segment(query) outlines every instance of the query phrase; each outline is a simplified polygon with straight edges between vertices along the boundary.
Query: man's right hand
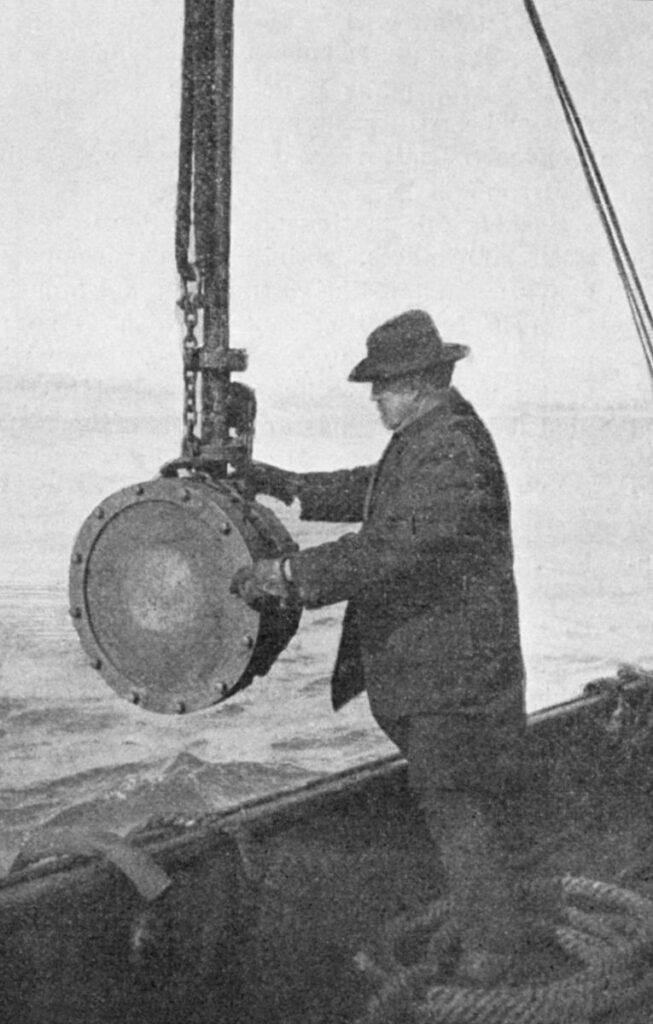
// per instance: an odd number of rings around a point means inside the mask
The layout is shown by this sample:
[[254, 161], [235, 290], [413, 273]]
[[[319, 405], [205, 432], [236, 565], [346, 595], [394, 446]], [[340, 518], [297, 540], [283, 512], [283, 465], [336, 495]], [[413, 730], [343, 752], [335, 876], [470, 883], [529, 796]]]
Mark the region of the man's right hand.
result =
[[294, 499], [298, 496], [300, 475], [262, 462], [252, 461], [248, 465], [242, 479], [244, 493], [247, 498], [253, 499], [260, 494], [265, 494], [283, 502], [287, 505], [291, 505]]

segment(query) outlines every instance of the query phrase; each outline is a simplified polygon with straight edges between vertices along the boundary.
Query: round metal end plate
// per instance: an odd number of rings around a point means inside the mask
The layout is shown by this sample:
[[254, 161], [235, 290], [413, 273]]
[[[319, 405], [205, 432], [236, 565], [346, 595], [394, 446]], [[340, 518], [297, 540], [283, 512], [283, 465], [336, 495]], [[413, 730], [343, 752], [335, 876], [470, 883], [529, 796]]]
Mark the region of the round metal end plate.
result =
[[158, 479], [127, 488], [110, 496], [88, 517], [79, 534], [72, 555], [70, 577], [71, 615], [91, 664], [120, 695], [149, 710], [177, 714], [206, 708], [230, 695], [246, 671], [258, 638], [260, 615], [228, 591], [235, 570], [252, 562], [236, 502], [215, 488], [195, 481]]

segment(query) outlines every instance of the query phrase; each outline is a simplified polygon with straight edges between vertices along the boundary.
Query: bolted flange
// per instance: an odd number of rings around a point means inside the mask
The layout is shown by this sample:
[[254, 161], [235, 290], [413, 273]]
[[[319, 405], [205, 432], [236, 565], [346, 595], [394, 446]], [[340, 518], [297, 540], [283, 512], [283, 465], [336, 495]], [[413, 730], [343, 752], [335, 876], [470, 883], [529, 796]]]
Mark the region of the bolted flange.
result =
[[272, 608], [257, 612], [229, 590], [235, 571], [259, 557], [278, 557], [297, 548], [270, 509], [247, 502], [227, 483], [211, 483], [203, 477], [188, 477], [182, 482], [169, 477], [133, 485], [106, 498], [85, 521], [76, 540], [70, 570], [71, 617], [91, 664], [121, 696], [145, 709], [179, 715], [211, 706], [250, 684], [255, 675], [265, 674], [296, 631], [300, 608]]

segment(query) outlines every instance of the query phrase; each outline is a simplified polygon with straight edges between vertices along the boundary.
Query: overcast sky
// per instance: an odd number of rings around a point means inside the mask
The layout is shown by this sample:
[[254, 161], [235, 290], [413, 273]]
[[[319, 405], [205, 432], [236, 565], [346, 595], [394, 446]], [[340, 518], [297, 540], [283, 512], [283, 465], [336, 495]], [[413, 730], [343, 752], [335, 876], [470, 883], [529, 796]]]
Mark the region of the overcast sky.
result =
[[[232, 344], [250, 351], [249, 376], [263, 401], [276, 401], [285, 387], [323, 393], [342, 385], [370, 330], [389, 316], [416, 305], [430, 310], [447, 341], [468, 343], [474, 353], [459, 375], [468, 392], [491, 406], [525, 402], [651, 401], [644, 364], [624, 298], [539, 50], [520, 0], [236, 0], [236, 48], [232, 273]], [[10, 0], [3, 10], [1, 198], [5, 354], [0, 372], [26, 374], [52, 372], [99, 378], [132, 378], [175, 387], [181, 370], [173, 244], [178, 125], [182, 0]], [[592, 142], [650, 299], [653, 294], [653, 3], [647, 0], [539, 0], [538, 7]]]

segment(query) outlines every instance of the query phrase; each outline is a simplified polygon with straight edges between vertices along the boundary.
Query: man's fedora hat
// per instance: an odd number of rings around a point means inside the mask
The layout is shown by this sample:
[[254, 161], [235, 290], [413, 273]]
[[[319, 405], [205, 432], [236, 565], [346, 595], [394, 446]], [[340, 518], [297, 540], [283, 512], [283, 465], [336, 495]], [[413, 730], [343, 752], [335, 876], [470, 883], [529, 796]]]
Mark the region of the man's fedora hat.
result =
[[461, 359], [469, 353], [469, 348], [461, 344], [444, 344], [430, 315], [420, 310], [411, 310], [386, 322], [372, 332], [367, 341], [367, 357], [357, 364], [349, 375], [349, 381], [370, 382], [377, 380], [397, 378]]

